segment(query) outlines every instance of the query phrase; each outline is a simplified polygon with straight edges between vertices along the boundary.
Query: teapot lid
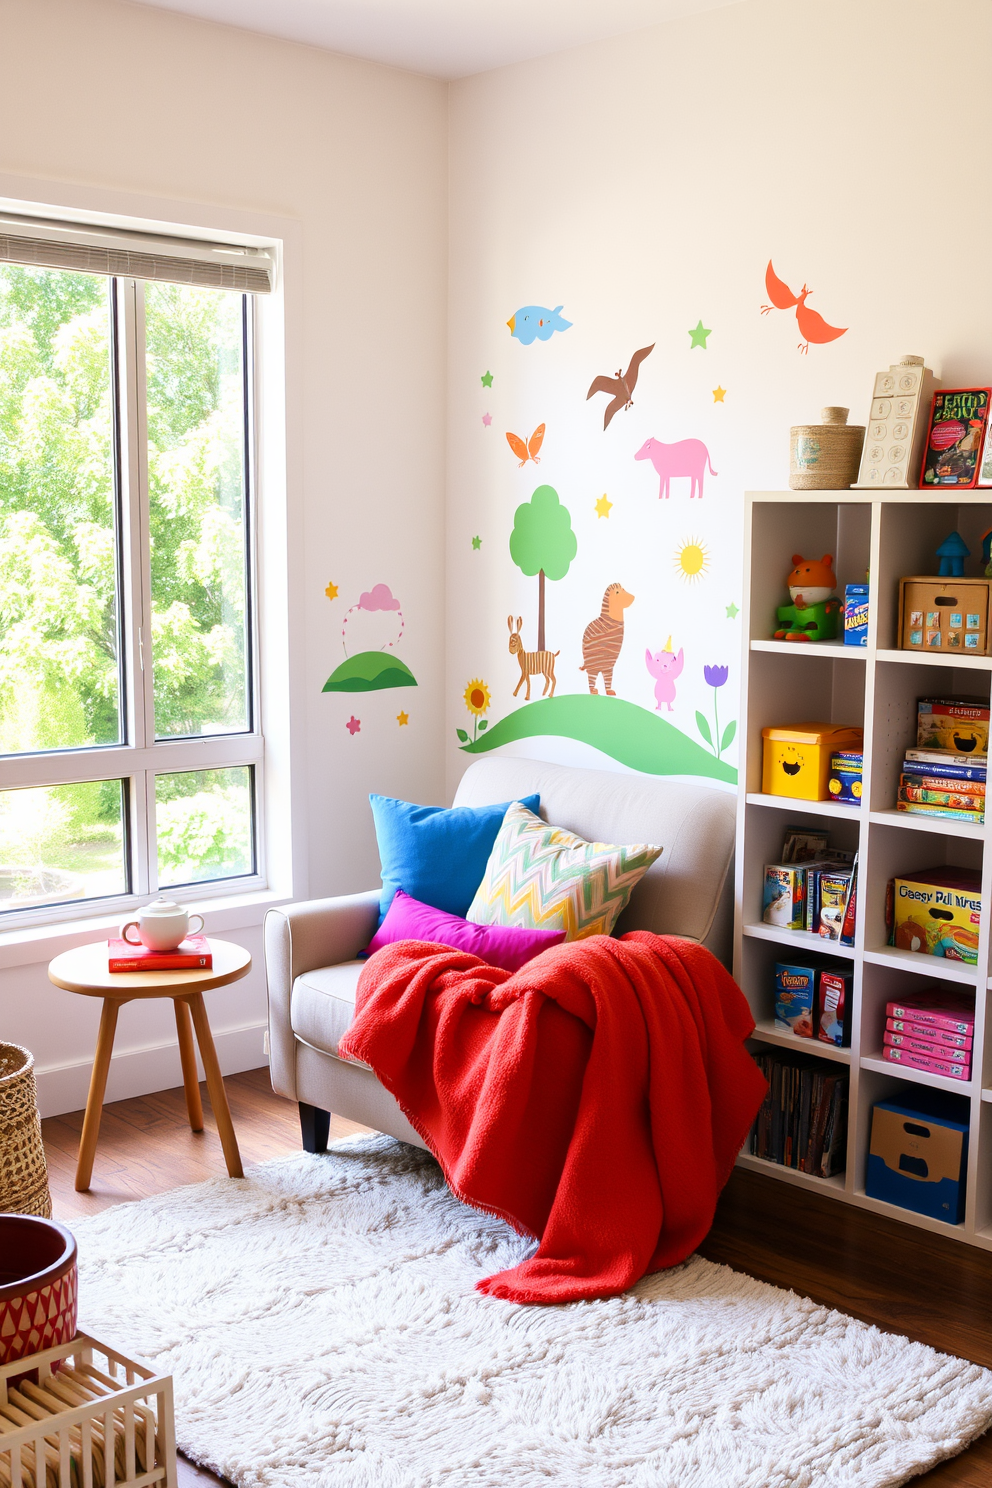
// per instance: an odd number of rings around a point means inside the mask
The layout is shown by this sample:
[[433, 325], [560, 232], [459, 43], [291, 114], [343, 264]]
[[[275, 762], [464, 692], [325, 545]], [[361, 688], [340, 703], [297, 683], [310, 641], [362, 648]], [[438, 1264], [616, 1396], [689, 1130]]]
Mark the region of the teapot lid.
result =
[[173, 914], [179, 912], [184, 912], [180, 905], [163, 897], [160, 897], [145, 907], [141, 912], [143, 914]]

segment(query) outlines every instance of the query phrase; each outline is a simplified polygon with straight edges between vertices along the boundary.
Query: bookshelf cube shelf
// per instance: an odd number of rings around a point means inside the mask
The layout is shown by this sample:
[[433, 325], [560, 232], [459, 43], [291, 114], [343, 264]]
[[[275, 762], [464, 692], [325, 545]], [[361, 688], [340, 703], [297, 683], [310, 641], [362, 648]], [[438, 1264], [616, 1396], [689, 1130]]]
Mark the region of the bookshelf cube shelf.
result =
[[[735, 972], [757, 1019], [753, 1046], [784, 1048], [850, 1066], [850, 1098], [846, 1173], [824, 1180], [742, 1153], [741, 1165], [992, 1251], [992, 1049], [987, 1049], [992, 983], [992, 817], [982, 826], [897, 812], [896, 793], [904, 749], [915, 741], [917, 699], [926, 695], [968, 694], [990, 699], [992, 657], [925, 654], [898, 649], [899, 579], [937, 571], [936, 548], [953, 529], [960, 532], [972, 553], [965, 573], [981, 574], [981, 538], [992, 526], [992, 490], [950, 493], [943, 499], [928, 491], [845, 490], [836, 492], [759, 492], [746, 495], [740, 779], [737, 826]], [[951, 1091], [966, 1099], [970, 1112], [966, 1217], [952, 1225], [866, 1196], [865, 1175], [873, 1103], [918, 1084]], [[778, 861], [785, 829], [794, 823], [829, 828], [831, 844], [859, 852], [858, 918], [854, 948], [762, 923], [763, 866]], [[885, 944], [885, 886], [892, 876], [944, 863], [981, 869], [984, 911], [976, 966], [903, 951]], [[762, 727], [812, 720], [864, 726], [863, 796], [860, 807], [775, 797], [762, 794]], [[886, 1002], [936, 984], [954, 986], [976, 996], [972, 1080], [965, 1082], [888, 1064], [881, 1058]], [[871, 578], [868, 646], [798, 644], [771, 639], [776, 607], [786, 601], [785, 579], [795, 552], [815, 559], [833, 553], [839, 588]], [[813, 949], [854, 970], [851, 1049], [839, 1049], [774, 1028], [774, 961]]]

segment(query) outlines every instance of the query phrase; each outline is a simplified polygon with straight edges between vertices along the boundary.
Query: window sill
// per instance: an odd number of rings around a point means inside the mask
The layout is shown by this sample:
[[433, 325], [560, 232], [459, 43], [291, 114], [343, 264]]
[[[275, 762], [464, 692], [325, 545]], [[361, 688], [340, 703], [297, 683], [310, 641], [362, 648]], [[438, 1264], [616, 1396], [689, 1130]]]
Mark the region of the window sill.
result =
[[[114, 936], [125, 919], [137, 916], [137, 907], [133, 910], [109, 914], [105, 912], [73, 920], [36, 924], [0, 932], [0, 969], [49, 961], [56, 955], [80, 945]], [[205, 932], [209, 935], [260, 926], [268, 908], [292, 902], [292, 897], [266, 888], [220, 897], [205, 898], [199, 902], [183, 895], [184, 908], [203, 915]]]

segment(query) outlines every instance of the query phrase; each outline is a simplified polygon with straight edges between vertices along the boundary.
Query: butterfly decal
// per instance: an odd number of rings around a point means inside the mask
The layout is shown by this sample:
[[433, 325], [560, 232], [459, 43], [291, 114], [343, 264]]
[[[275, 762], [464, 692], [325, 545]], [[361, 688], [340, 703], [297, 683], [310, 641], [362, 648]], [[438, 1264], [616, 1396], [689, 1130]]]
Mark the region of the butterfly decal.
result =
[[543, 443], [546, 425], [541, 423], [526, 442], [514, 433], [507, 432], [506, 437], [512, 451], [518, 457], [520, 468], [530, 459], [535, 463], [539, 463], [539, 452]]

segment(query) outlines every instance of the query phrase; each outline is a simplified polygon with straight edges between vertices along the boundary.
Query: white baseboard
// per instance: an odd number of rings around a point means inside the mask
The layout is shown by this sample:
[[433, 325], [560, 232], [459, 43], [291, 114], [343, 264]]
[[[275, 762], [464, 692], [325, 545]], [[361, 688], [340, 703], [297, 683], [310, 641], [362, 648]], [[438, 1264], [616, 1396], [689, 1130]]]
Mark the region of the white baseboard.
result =
[[[181, 1085], [182, 1075], [178, 1044], [171, 1042], [113, 1053], [105, 1098], [109, 1102], [148, 1094]], [[85, 1106], [93, 1059], [68, 1064], [36, 1069], [40, 1112], [43, 1118], [81, 1110]], [[214, 1032], [214, 1040], [222, 1072], [226, 1075], [266, 1066], [268, 1062], [263, 1044], [266, 1024], [259, 1022], [240, 1028]], [[201, 1081], [204, 1073], [198, 1059]]]

